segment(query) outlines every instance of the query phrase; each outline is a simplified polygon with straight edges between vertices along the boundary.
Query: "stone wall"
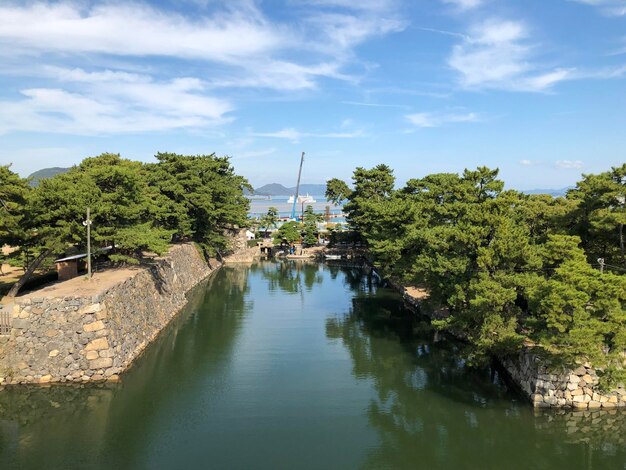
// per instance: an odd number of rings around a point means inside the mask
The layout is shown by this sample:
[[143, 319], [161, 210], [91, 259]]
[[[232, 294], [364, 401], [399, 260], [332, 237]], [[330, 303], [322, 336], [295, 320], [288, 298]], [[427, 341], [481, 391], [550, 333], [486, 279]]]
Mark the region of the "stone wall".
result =
[[528, 350], [520, 352], [516, 357], [501, 358], [500, 361], [515, 382], [531, 400], [534, 406], [538, 408], [557, 407], [571, 407], [579, 409], [592, 409], [626, 407], [626, 390], [621, 386], [609, 392], [602, 392], [598, 386], [598, 377], [595, 369], [589, 364], [583, 364], [573, 369], [549, 367], [537, 356]]
[[[574, 369], [559, 368], [551, 368], [538, 356], [530, 350], [523, 350], [516, 357], [498, 358], [503, 367], [536, 408], [571, 408], [591, 410], [602, 408], [607, 409], [626, 407], [626, 391], [623, 385], [608, 392], [601, 391], [598, 385], [598, 377], [595, 369], [589, 364], [580, 365]], [[445, 309], [421, 308], [423, 301], [428, 297], [420, 294], [420, 289], [411, 291], [392, 283], [395, 288], [401, 292], [406, 303], [410, 306], [431, 317], [445, 317], [447, 313]], [[457, 336], [463, 340], [463, 332], [453, 332]]]
[[0, 340], [0, 384], [67, 382], [114, 381], [173, 318], [186, 303], [186, 293], [221, 265], [214, 260], [210, 268], [192, 244], [174, 246], [165, 257], [155, 259], [151, 267], [137, 270], [118, 283], [92, 296], [37, 297], [32, 295], [17, 298], [12, 308], [12, 326], [11, 335]]

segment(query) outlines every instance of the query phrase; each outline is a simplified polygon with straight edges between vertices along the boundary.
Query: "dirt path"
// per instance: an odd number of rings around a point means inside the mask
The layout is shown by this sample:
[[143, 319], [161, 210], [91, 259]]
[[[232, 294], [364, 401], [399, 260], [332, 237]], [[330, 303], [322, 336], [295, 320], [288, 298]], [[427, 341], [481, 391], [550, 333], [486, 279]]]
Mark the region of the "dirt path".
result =
[[140, 268], [123, 268], [111, 269], [101, 272], [95, 273], [90, 281], [86, 275], [81, 276], [67, 281], [55, 283], [25, 294], [19, 298], [27, 299], [25, 298], [39, 297], [52, 298], [84, 296], [95, 295], [134, 276], [143, 270]]

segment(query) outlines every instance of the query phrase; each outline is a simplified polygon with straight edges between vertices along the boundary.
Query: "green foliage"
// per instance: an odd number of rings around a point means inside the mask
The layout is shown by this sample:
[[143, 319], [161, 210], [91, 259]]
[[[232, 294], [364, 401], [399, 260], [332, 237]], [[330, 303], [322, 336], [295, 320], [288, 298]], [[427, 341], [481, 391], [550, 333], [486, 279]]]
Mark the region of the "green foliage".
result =
[[287, 242], [288, 243], [295, 243], [300, 241], [301, 237], [301, 230], [302, 226], [299, 222], [291, 221], [283, 224], [273, 235], [274, 241], [277, 243]]
[[190, 240], [196, 242], [205, 254], [211, 256], [219, 250], [228, 249], [225, 231], [247, 224], [248, 201], [243, 195], [243, 189], [250, 187], [245, 179], [235, 174], [227, 157], [205, 156], [185, 156], [173, 154], [158, 154], [156, 164], [144, 164], [121, 158], [119, 154], [106, 153], [96, 157], [87, 158], [67, 172], [43, 179], [35, 189], [5, 167], [0, 167], [0, 197], [2, 201], [0, 223], [1, 242], [19, 245], [21, 252], [17, 254], [26, 260], [30, 269], [11, 292], [13, 296], [38, 266], [43, 266], [52, 255], [74, 249], [83, 250], [86, 244], [86, 231], [83, 224], [87, 208], [91, 208], [92, 240], [95, 248], [109, 246], [114, 248], [111, 260], [136, 264], [142, 259], [144, 251], [163, 255], [171, 242]]
[[25, 235], [24, 230], [24, 220], [27, 216], [26, 207], [27, 200], [31, 193], [31, 189], [27, 180], [21, 178], [11, 170], [9, 165], [0, 166], [0, 249], [4, 244], [13, 245], [19, 245], [23, 240]]
[[308, 205], [305, 210], [303, 215], [304, 233], [303, 241], [304, 245], [309, 246], [313, 246], [317, 244], [318, 240], [317, 222], [321, 220], [321, 216], [317, 215], [314, 211], [312, 206]]
[[156, 157], [159, 163], [146, 166], [147, 176], [150, 186], [156, 189], [158, 194], [153, 211], [158, 223], [165, 228], [174, 231], [176, 240], [191, 239], [199, 244], [208, 256], [213, 256], [217, 251], [229, 249], [225, 232], [227, 228], [246, 225], [249, 201], [243, 194], [244, 189], [253, 190], [246, 179], [235, 174], [228, 157], [218, 157], [214, 154], [194, 156], [186, 156], [169, 153], [158, 153]]
[[350, 224], [367, 243], [374, 263], [383, 274], [406, 283], [427, 287], [434, 301], [447, 308], [448, 316], [435, 322], [436, 326], [453, 330], [467, 338], [474, 345], [472, 358], [477, 360], [491, 354], [507, 354], [518, 350], [525, 341], [537, 344], [554, 357], [565, 361], [588, 360], [604, 370], [605, 377], [611, 380], [623, 379], [624, 352], [626, 348], [626, 276], [607, 273], [602, 275], [586, 261], [601, 254], [614, 263], [622, 263], [625, 166], [600, 175], [588, 175], [565, 199], [539, 195], [531, 196], [504, 190], [497, 171], [482, 167], [459, 175], [444, 173], [409, 180], [403, 188], [395, 189], [392, 171], [383, 164], [370, 170], [357, 168], [354, 173], [354, 187], [345, 206]]
[[276, 228], [278, 221], [278, 212], [277, 208], [273, 207], [269, 207], [267, 213], [261, 218], [260, 222], [260, 226], [265, 229], [265, 234], [267, 234], [267, 231], [272, 228]]
[[583, 175], [583, 180], [578, 183], [576, 187], [568, 193], [568, 198], [576, 203], [577, 207], [572, 216], [572, 222], [576, 234], [580, 236], [584, 247], [590, 260], [594, 263], [598, 257], [605, 258], [607, 263], [617, 264], [622, 267], [626, 267], [626, 253], [624, 227], [626, 220], [626, 163], [609, 171], [595, 175]]
[[97, 157], [88, 158], [66, 173], [42, 180], [34, 192], [31, 208], [33, 216], [34, 241], [39, 246], [64, 248], [69, 245], [86, 246], [86, 233], [83, 223], [87, 206], [91, 209], [92, 235], [95, 246], [114, 246], [116, 260], [129, 262], [140, 257], [143, 250], [161, 254], [165, 252], [173, 231], [156, 226], [153, 215], [153, 203], [157, 192], [149, 187], [140, 163], [124, 159], [117, 154], [103, 154]]
[[334, 178], [327, 181], [326, 188], [325, 196], [328, 201], [336, 205], [340, 205], [344, 201], [350, 197], [351, 191], [348, 186], [345, 182], [336, 178]]

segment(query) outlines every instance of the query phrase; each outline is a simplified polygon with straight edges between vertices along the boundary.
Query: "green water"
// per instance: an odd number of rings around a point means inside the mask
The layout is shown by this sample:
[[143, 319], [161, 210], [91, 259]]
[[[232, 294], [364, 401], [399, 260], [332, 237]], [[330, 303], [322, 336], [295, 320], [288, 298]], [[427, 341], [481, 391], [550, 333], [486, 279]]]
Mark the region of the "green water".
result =
[[0, 468], [189, 469], [351, 469], [355, 468], [492, 469], [626, 469], [626, 413], [552, 412], [538, 415], [504, 383], [496, 369], [471, 370], [464, 365], [458, 343], [434, 334], [428, 325], [403, 311], [399, 297], [357, 269], [310, 264], [276, 264], [267, 262], [250, 267], [224, 268], [191, 294], [188, 307], [134, 365], [119, 385], [103, 386], [32, 388], [8, 388], [0, 393]]

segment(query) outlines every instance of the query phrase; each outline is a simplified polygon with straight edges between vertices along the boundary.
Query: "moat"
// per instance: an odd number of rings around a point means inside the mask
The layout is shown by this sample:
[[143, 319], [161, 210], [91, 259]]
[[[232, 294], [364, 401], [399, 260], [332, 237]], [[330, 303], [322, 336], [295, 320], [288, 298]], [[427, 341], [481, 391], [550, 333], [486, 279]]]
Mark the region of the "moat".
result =
[[433, 331], [428, 324], [404, 309], [400, 296], [392, 290], [378, 285], [377, 279], [357, 268], [320, 264], [263, 262], [250, 266], [224, 267], [190, 293], [188, 306], [115, 384], [6, 387], [0, 394], [0, 468], [51, 468], [118, 469], [232, 468], [237, 469], [465, 468], [626, 469], [626, 413], [622, 411], [536, 411], [507, 383], [495, 367], [469, 368], [462, 359], [462, 345]]

